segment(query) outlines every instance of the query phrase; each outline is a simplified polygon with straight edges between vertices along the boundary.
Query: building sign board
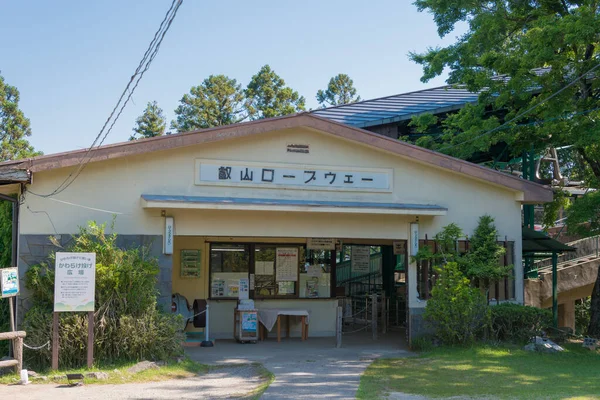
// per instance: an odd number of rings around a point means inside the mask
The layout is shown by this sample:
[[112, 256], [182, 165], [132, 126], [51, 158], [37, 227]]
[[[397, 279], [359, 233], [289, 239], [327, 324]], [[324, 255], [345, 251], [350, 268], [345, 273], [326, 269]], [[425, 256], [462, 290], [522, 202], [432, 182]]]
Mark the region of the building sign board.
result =
[[410, 226], [411, 241], [410, 246], [411, 249], [410, 256], [416, 256], [418, 251], [419, 251], [419, 227], [418, 223], [411, 223]]
[[393, 254], [396, 255], [404, 255], [406, 250], [406, 242], [404, 241], [394, 241], [393, 244]]
[[55, 271], [54, 312], [69, 312], [94, 311], [95, 281], [96, 253], [76, 253], [56, 252]]
[[173, 254], [174, 238], [174, 217], [165, 217], [165, 225], [164, 248], [164, 254]]
[[307, 249], [312, 250], [336, 250], [336, 239], [330, 238], [307, 238]]
[[351, 270], [353, 274], [365, 274], [369, 273], [370, 257], [370, 246], [351, 246]]
[[19, 287], [18, 268], [4, 268], [0, 270], [0, 284], [1, 296], [2, 298], [16, 296], [19, 292]]
[[305, 165], [223, 161], [215, 160], [196, 160], [196, 171], [195, 184], [200, 185], [235, 186], [270, 188], [278, 188], [283, 187], [292, 189], [315, 190], [333, 190], [381, 192], [392, 192], [392, 170], [377, 168], [335, 167]]

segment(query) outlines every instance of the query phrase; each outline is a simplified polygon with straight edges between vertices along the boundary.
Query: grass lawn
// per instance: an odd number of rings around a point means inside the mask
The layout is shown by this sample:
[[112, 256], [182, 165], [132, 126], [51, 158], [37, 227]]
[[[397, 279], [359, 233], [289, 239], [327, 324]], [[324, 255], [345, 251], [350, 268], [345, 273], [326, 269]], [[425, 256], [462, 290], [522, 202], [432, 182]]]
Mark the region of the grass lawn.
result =
[[[88, 369], [86, 368], [54, 371], [35, 371], [42, 375], [49, 376], [47, 381], [30, 379], [30, 382], [35, 384], [52, 383], [56, 383], [67, 384], [67, 379], [57, 379], [57, 377], [63, 376], [68, 373], [105, 372], [110, 376], [105, 380], [100, 380], [85, 378], [84, 383], [108, 384], [131, 383], [158, 381], [187, 378], [200, 374], [207, 373], [211, 367], [197, 363], [188, 359], [184, 359], [181, 363], [173, 362], [155, 369], [150, 369], [134, 374], [126, 371], [131, 367], [137, 363], [125, 363], [95, 367]], [[16, 374], [9, 374], [0, 377], [0, 384], [10, 384], [19, 381], [20, 377]]]
[[564, 353], [546, 354], [526, 352], [518, 348], [481, 346], [470, 348], [439, 348], [415, 357], [396, 359], [379, 359], [369, 366], [362, 377], [357, 395], [359, 399], [384, 398], [389, 392], [400, 392], [434, 397], [471, 396], [475, 398], [485, 396], [501, 398], [534, 399], [600, 399], [600, 353], [582, 349], [580, 344], [566, 344]]

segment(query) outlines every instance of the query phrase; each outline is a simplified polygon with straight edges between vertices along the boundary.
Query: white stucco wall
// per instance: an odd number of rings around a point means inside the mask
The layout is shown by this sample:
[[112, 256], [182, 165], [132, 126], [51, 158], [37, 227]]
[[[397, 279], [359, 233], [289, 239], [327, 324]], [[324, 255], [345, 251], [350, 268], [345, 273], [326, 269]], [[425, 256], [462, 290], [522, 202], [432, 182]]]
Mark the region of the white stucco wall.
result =
[[[432, 236], [448, 223], [455, 222], [469, 235], [474, 231], [479, 215], [488, 214], [494, 217], [500, 235], [515, 243], [516, 289], [518, 300], [522, 302], [521, 219], [519, 193], [436, 168], [310, 129], [289, 129], [238, 139], [91, 163], [67, 190], [49, 199], [26, 194], [21, 213], [21, 234], [58, 234], [74, 233], [89, 220], [110, 221], [113, 214], [117, 214], [115, 229], [120, 234], [163, 235], [164, 221], [159, 210], [142, 209], [140, 195], [148, 194], [330, 200], [434, 204], [448, 208], [447, 216], [419, 217], [420, 237]], [[169, 209], [166, 214], [175, 217], [175, 235], [267, 237], [334, 237], [376, 239], [409, 239], [409, 223], [417, 219], [412, 216], [322, 214], [308, 213], [195, 210]], [[195, 163], [197, 159], [259, 162], [330, 166], [385, 168], [393, 168], [393, 189], [391, 193], [295, 190], [234, 187], [195, 186]], [[55, 189], [75, 167], [34, 173], [31, 190], [37, 193], [48, 193]], [[310, 154], [287, 153], [286, 146], [290, 143], [310, 144]], [[412, 269], [409, 274], [409, 283], [414, 286], [416, 277]], [[425, 305], [416, 301], [411, 294], [410, 307]]]

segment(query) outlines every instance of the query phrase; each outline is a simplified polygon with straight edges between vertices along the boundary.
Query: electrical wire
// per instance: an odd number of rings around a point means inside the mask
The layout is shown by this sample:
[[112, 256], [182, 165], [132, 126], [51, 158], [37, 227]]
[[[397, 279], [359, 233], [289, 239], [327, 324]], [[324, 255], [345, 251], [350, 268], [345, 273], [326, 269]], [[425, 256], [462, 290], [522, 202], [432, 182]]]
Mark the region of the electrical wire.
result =
[[598, 64], [579, 76], [568, 84], [563, 87], [554, 93], [538, 103], [537, 103], [516, 115], [508, 121], [506, 121], [497, 127], [485, 132], [480, 135], [453, 145], [448, 146], [438, 149], [437, 151], [441, 152], [455, 147], [461, 145], [468, 143], [495, 132], [501, 129], [505, 126], [521, 118], [538, 107], [555, 97], [569, 88], [583, 78], [587, 76], [594, 71], [599, 68], [600, 68], [600, 64]]
[[[173, 0], [171, 5], [137, 67], [135, 71], [104, 124], [96, 137], [87, 151], [80, 160], [77, 168], [69, 174], [61, 184], [48, 194], [40, 194], [27, 190], [33, 195], [44, 198], [51, 197], [60, 193], [67, 189], [79, 176], [85, 167], [90, 162], [92, 152], [101, 146], [115, 125], [132, 96], [144, 75], [147, 71], [158, 53], [163, 40], [171, 25], [183, 0]], [[96, 146], [96, 145], [100, 139], [100, 143]]]

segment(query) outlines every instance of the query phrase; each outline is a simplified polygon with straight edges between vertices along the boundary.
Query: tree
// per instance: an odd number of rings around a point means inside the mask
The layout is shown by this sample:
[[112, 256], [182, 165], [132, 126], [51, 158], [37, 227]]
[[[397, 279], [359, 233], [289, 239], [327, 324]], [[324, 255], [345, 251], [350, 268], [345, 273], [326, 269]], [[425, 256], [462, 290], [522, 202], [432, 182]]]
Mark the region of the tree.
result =
[[182, 132], [232, 124], [240, 122], [246, 118], [244, 107], [244, 95], [240, 84], [236, 80], [223, 75], [211, 75], [198, 86], [192, 87], [189, 94], [185, 94], [180, 101], [180, 105], [175, 109], [176, 119], [171, 122], [171, 128], [178, 132]]
[[[20, 93], [17, 88], [6, 83], [2, 75], [0, 75], [0, 161], [12, 160], [31, 157], [41, 154], [41, 152], [36, 152], [27, 139], [31, 134], [30, 122], [19, 108]], [[0, 199], [0, 268], [11, 265], [12, 243], [12, 203]], [[5, 331], [9, 325], [8, 301], [0, 300], [0, 332]], [[3, 340], [0, 344], [0, 354], [4, 355], [8, 348], [8, 342]]]
[[346, 74], [338, 74], [330, 79], [327, 89], [318, 91], [316, 97], [319, 103], [323, 107], [330, 106], [334, 106], [352, 103], [360, 101], [360, 96], [357, 96], [357, 91], [354, 86], [353, 80]]
[[157, 101], [148, 102], [143, 114], [136, 119], [136, 126], [132, 129], [134, 133], [129, 139], [130, 141], [139, 139], [155, 137], [156, 136], [161, 136], [165, 134], [166, 122], [162, 108], [159, 107]]
[[259, 119], [276, 117], [286, 115], [305, 110], [305, 98], [289, 87], [285, 86], [285, 81], [272, 70], [268, 64], [261, 68], [259, 72], [252, 77], [250, 82], [245, 90], [245, 94], [247, 99], [247, 109], [250, 118], [254, 120]]
[[490, 284], [498, 281], [503, 278], [508, 277], [513, 269], [512, 265], [502, 266], [499, 261], [506, 251], [504, 247], [499, 244], [497, 240], [498, 233], [494, 223], [494, 219], [488, 215], [484, 215], [479, 218], [478, 224], [471, 238], [469, 251], [461, 260], [466, 276], [483, 283], [486, 290], [489, 290]]
[[0, 140], [1, 144], [0, 151], [0, 161], [11, 160], [30, 157], [41, 154], [35, 151], [27, 139], [31, 134], [30, 121], [19, 108], [20, 93], [17, 88], [6, 83], [3, 77], [0, 74]]
[[[417, 0], [414, 4], [422, 11], [428, 11], [433, 15], [440, 37], [451, 32], [457, 23], [467, 22], [468, 31], [447, 47], [430, 49], [424, 53], [413, 53], [409, 56], [424, 67], [422, 81], [427, 81], [449, 69], [448, 83], [465, 85], [470, 91], [481, 91], [478, 103], [465, 107], [442, 122], [444, 133], [433, 141], [429, 140], [429, 146], [465, 159], [477, 152], [489, 150], [491, 146], [505, 143], [515, 156], [526, 150], [542, 151], [549, 147], [573, 146], [588, 179], [586, 185], [597, 188], [600, 181], [600, 126], [597, 122], [600, 115], [600, 80], [598, 76], [600, 41], [600, 2], [589, 0], [518, 1], [514, 0], [470, 1]], [[588, 212], [581, 220], [592, 220], [588, 228], [588, 234], [599, 232], [600, 195], [581, 203]], [[589, 335], [600, 336], [600, 273], [592, 299]], [[502, 120], [509, 122], [499, 129]], [[577, 201], [572, 207], [578, 209]]]

